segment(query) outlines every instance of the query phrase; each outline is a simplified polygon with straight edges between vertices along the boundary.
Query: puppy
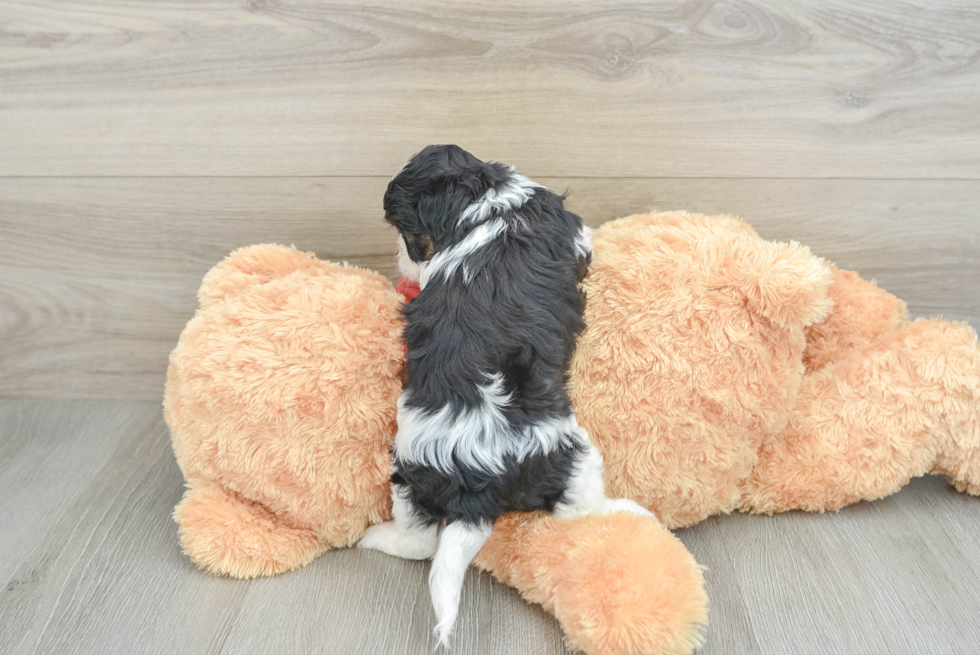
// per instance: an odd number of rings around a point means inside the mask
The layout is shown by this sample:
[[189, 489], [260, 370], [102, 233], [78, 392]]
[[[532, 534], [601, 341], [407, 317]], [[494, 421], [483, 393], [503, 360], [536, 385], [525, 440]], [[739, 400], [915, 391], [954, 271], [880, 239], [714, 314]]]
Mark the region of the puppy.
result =
[[359, 545], [409, 559], [434, 558], [429, 580], [439, 645], [446, 645], [456, 618], [465, 571], [490, 534], [495, 520], [504, 512], [544, 510], [561, 517], [620, 509], [650, 515], [632, 501], [606, 499], [602, 477], [602, 458], [576, 420], [566, 387], [569, 366], [583, 322], [585, 298], [580, 286], [592, 257], [591, 233], [578, 216], [563, 208], [563, 198], [500, 163], [485, 163], [455, 145], [433, 145], [419, 152], [392, 179], [384, 197], [385, 218], [400, 232], [399, 265], [402, 274], [420, 283], [421, 293], [405, 307], [406, 377], [399, 402], [391, 481], [393, 521], [370, 528]]

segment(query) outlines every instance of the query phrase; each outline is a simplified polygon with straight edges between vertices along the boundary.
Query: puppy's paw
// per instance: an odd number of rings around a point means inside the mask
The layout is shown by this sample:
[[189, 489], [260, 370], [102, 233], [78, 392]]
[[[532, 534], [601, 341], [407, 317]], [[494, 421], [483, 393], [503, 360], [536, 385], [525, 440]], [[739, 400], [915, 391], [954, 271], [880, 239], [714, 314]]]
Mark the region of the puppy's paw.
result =
[[392, 555], [398, 556], [394, 550], [399, 538], [399, 531], [394, 521], [389, 521], [384, 523], [374, 525], [370, 527], [362, 538], [357, 544], [358, 548], [376, 550]]
[[369, 528], [362, 539], [357, 544], [359, 548], [377, 550], [393, 556], [416, 560], [431, 559], [435, 554], [438, 544], [438, 539], [435, 527], [418, 530], [401, 530], [393, 520], [385, 523], [375, 525]]

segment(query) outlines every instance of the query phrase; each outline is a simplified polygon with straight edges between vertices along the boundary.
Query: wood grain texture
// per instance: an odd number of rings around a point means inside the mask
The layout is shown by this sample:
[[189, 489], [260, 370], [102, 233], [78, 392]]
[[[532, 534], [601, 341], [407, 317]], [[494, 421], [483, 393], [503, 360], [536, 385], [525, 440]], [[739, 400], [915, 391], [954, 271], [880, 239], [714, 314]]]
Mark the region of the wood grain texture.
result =
[[32, 570], [22, 579], [14, 575], [15, 569], [37, 546], [38, 542], [63, 519], [66, 509], [76, 503], [106, 465], [113, 454], [132, 432], [142, 429], [147, 418], [145, 408], [128, 405], [114, 405], [111, 412], [100, 413], [90, 412], [85, 417], [75, 417], [72, 403], [56, 403], [49, 405], [41, 403], [0, 402], [0, 496], [3, 500], [0, 513], [0, 580], [9, 591], [21, 585], [29, 585], [44, 572]]
[[[171, 512], [182, 493], [182, 479], [173, 457], [158, 403], [122, 401], [0, 400], [0, 653], [19, 655], [58, 653], [280, 653], [370, 653], [374, 655], [424, 655], [432, 652], [432, 618], [426, 583], [428, 565], [354, 549], [327, 552], [304, 569], [273, 578], [242, 581], [220, 578], [198, 571], [180, 552]], [[795, 513], [763, 517], [736, 514], [714, 517], [677, 534], [706, 570], [712, 612], [702, 655], [869, 653], [972, 653], [980, 651], [980, 633], [975, 622], [980, 603], [980, 500], [956, 492], [940, 477], [926, 477], [889, 498], [822, 515]], [[466, 580], [453, 652], [459, 655], [508, 653], [565, 654], [558, 623], [539, 607], [525, 603], [515, 591], [472, 569]]]
[[[255, 580], [224, 646], [223, 653], [362, 653], [396, 655], [411, 653], [428, 654], [435, 651], [436, 643], [432, 631], [435, 621], [430, 602], [427, 582], [429, 563], [403, 561], [379, 553], [349, 549], [326, 553], [302, 571], [280, 577]], [[538, 606], [523, 602], [516, 590], [496, 583], [490, 575], [471, 569], [466, 578], [457, 627], [451, 642], [453, 653], [539, 653], [546, 655], [566, 653], [557, 621]]]
[[680, 0], [644, 5], [619, 1], [519, 3], [453, 2], [327, 3], [310, 0], [195, 1], [99, 0], [2, 0], [0, 175], [389, 175], [423, 143], [452, 142], [543, 176], [980, 178], [980, 9], [957, 0], [784, 2]]
[[[15, 443], [36, 458], [43, 455], [47, 442], [61, 443], [76, 458], [74, 477], [83, 472], [94, 477], [86, 481], [64, 477], [57, 487], [61, 494], [35, 495], [17, 502], [6, 495], [1, 501], [4, 514], [17, 509], [24, 514], [14, 522], [14, 536], [34, 527], [33, 516], [58, 515], [57, 523], [39, 525], [30, 537], [18, 536], [17, 543], [2, 546], [6, 571], [9, 547], [16, 551], [0, 592], [0, 653], [217, 652], [249, 584], [197, 574], [192, 564], [181, 555], [171, 512], [182, 493], [182, 479], [172, 454], [169, 437], [158, 403], [93, 403], [62, 401], [43, 404], [0, 402], [0, 432], [4, 443]], [[10, 415], [27, 414], [39, 417], [35, 422], [12, 424]], [[87, 450], [94, 451], [104, 463], [92, 465]], [[92, 432], [109, 432], [105, 437], [90, 439]], [[39, 468], [48, 477], [57, 471]]]
[[[394, 275], [393, 232], [383, 224], [379, 203], [387, 178], [179, 178], [59, 179], [0, 180], [0, 397], [160, 398], [168, 354], [196, 307], [196, 291], [206, 271], [234, 248], [264, 242], [291, 244], [327, 259], [339, 259]], [[550, 188], [571, 190], [569, 206], [594, 226], [613, 218], [654, 208], [740, 214], [768, 239], [801, 241], [819, 255], [861, 272], [908, 302], [913, 315], [943, 315], [980, 325], [980, 207], [980, 181], [738, 180], [615, 180], [541, 178]]]
[[[60, 653], [364, 653], [398, 655], [432, 653], [431, 627], [433, 623], [426, 583], [427, 565], [356, 550], [329, 552], [303, 570], [273, 578], [242, 582], [201, 573], [180, 553], [176, 527], [170, 516], [183, 491], [183, 481], [176, 464], [158, 403], [99, 401], [0, 401], [0, 452], [18, 475], [0, 477], [0, 502], [0, 652], [10, 655]], [[454, 650], [461, 655], [495, 652], [564, 653], [559, 627], [551, 616], [520, 599], [518, 593], [473, 570], [467, 580]], [[36, 475], [38, 489], [24, 488], [22, 476]], [[75, 454], [75, 468], [65, 472], [64, 455]]]
[[816, 515], [796, 512], [768, 517], [734, 515], [712, 518], [677, 534], [704, 567], [712, 606], [708, 641], [701, 653], [887, 653], [901, 655], [924, 653], [963, 653], [980, 651], [980, 632], [971, 621], [980, 600], [977, 558], [970, 556], [978, 528], [976, 499], [956, 493], [940, 476], [915, 479], [908, 488], [884, 500], [850, 506], [837, 513]]

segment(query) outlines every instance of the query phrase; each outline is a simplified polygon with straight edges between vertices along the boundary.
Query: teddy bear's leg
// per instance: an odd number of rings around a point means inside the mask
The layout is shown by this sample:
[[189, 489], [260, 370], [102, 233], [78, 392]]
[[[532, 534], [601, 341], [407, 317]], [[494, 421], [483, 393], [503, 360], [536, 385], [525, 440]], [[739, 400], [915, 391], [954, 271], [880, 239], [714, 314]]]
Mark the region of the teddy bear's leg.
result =
[[410, 501], [406, 498], [400, 485], [392, 485], [391, 490], [393, 520], [371, 526], [358, 543], [359, 548], [377, 550], [393, 556], [409, 559], [420, 560], [433, 558], [438, 548], [438, 525], [422, 526], [413, 525], [413, 511]]
[[593, 655], [687, 655], [701, 644], [703, 628], [707, 621], [707, 601], [701, 569], [680, 541], [654, 519], [625, 512], [594, 514], [561, 520], [541, 512], [508, 514], [497, 520], [491, 536], [474, 561], [477, 566], [492, 573], [499, 581], [517, 588], [526, 600], [540, 604], [560, 621], [569, 647]]
[[950, 483], [959, 491], [967, 493], [971, 495], [980, 496], [980, 448], [971, 448], [973, 449], [954, 451], [941, 455], [932, 473], [945, 475]]
[[802, 358], [808, 372], [813, 372], [832, 362], [842, 359], [852, 350], [869, 347], [879, 338], [898, 329], [908, 322], [907, 306], [903, 301], [877, 286], [874, 281], [865, 281], [856, 273], [830, 266], [834, 278], [827, 292], [834, 305], [825, 319], [806, 328], [807, 346]]
[[814, 511], [835, 510], [854, 501], [879, 498], [899, 490], [910, 478], [934, 471], [946, 473], [959, 486], [970, 490], [980, 482], [977, 450], [980, 446], [980, 356], [976, 334], [968, 325], [921, 319], [882, 337], [872, 345], [803, 378], [792, 418], [784, 433], [760, 449], [758, 464], [742, 483], [742, 510], [767, 513], [796, 509]]
[[321, 546], [313, 529], [290, 525], [261, 505], [243, 498], [214, 482], [191, 480], [184, 496], [174, 511], [174, 518], [178, 524], [182, 550], [200, 567], [210, 572], [240, 578], [279, 574], [305, 565], [330, 546]]
[[949, 366], [955, 373], [955, 383], [947, 388], [948, 396], [943, 399], [943, 409], [948, 427], [949, 433], [932, 472], [944, 475], [960, 491], [964, 491], [972, 495], [980, 495], [980, 350], [977, 346], [977, 334], [966, 325], [960, 324], [949, 330]]

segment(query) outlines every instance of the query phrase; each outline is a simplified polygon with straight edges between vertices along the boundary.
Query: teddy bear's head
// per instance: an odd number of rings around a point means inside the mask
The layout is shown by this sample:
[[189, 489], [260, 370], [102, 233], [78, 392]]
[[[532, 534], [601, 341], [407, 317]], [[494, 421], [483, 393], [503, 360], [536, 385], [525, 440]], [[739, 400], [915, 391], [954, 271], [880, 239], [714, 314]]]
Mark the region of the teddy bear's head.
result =
[[[213, 570], [240, 576], [294, 568], [327, 548], [355, 543], [370, 524], [384, 520], [388, 512], [389, 444], [395, 433], [396, 402], [402, 386], [401, 297], [383, 276], [354, 267], [321, 261], [310, 254], [270, 244], [239, 249], [210, 271], [199, 292], [200, 309], [186, 327], [170, 359], [164, 411], [171, 430], [175, 454], [190, 489], [177, 511], [185, 550], [205, 565], [214, 558]], [[254, 563], [247, 553], [266, 552], [269, 556]], [[214, 553], [216, 542], [228, 549], [224, 556]]]

